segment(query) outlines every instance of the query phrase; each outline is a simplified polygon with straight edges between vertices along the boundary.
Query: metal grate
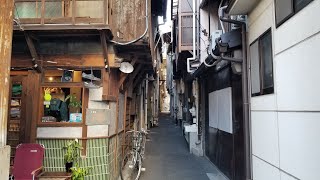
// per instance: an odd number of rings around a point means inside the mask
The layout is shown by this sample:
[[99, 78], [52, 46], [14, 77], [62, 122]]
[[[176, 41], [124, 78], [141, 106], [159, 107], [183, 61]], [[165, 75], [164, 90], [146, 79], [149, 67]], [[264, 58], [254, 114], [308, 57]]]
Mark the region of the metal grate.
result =
[[50, 18], [63, 17], [63, 12], [62, 14], [63, 10], [63, 5], [62, 1], [55, 1], [57, 2], [51, 1], [53, 2], [45, 2], [45, 13], [44, 17], [46, 18]]
[[192, 23], [193, 17], [192, 15], [189, 15], [185, 16], [181, 16], [181, 46], [188, 46], [192, 45], [193, 37], [193, 25]]
[[16, 2], [15, 5], [15, 18], [19, 19], [20, 18], [40, 18], [41, 16], [41, 2]]

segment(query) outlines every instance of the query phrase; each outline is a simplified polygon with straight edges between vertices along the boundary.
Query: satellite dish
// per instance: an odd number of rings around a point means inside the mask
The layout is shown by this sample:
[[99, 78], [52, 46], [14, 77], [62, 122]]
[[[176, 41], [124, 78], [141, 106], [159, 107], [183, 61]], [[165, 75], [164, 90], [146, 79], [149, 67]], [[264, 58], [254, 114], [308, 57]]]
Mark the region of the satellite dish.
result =
[[129, 73], [133, 72], [134, 68], [130, 63], [126, 62], [122, 62], [120, 65], [120, 66], [119, 70], [124, 73]]

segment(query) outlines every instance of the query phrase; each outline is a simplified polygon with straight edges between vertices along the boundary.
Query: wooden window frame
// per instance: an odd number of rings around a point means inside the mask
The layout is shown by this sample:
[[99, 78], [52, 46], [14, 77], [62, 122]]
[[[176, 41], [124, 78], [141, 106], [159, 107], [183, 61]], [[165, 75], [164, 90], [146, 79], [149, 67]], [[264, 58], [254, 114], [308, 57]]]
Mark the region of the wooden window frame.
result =
[[[251, 89], [251, 96], [254, 97], [263, 95], [272, 94], [274, 93], [274, 75], [272, 76], [273, 78], [273, 87], [263, 88], [264, 82], [264, 67], [263, 60], [261, 56], [262, 52], [261, 45], [261, 39], [266, 35], [269, 33], [270, 33], [271, 39], [271, 50], [272, 58], [271, 62], [272, 66], [272, 74], [274, 73], [273, 64], [273, 56], [272, 39], [272, 32], [270, 27], [269, 29], [259, 36], [256, 40], [251, 43], [249, 47], [250, 47], [255, 43], [258, 41], [259, 59], [259, 72], [260, 78], [259, 76], [260, 86], [260, 92], [256, 93], [252, 93], [252, 86]], [[250, 60], [251, 62], [251, 59]], [[250, 70], [251, 72], [251, 69]], [[252, 77], [251, 78], [252, 80]]]
[[[84, 126], [86, 121], [85, 119], [86, 115], [85, 113], [87, 106], [88, 108], [89, 94], [87, 91], [88, 91], [84, 86], [82, 82], [80, 83], [71, 82], [71, 83], [60, 82], [58, 83], [42, 83], [40, 87], [40, 91], [39, 104], [38, 109], [39, 107], [38, 119], [37, 123], [37, 127], [82, 127]], [[82, 88], [82, 121], [80, 122], [42, 122], [41, 120], [43, 113], [43, 98], [44, 94], [43, 89], [45, 87], [53, 87], [68, 88], [77, 87]]]
[[292, 4], [292, 13], [289, 14], [289, 15], [279, 22], [277, 22], [277, 13], [276, 8], [277, 4], [276, 1], [282, 1], [280, 0], [274, 0], [274, 4], [275, 8], [274, 7], [275, 15], [275, 20], [276, 28], [280, 27], [283, 24], [292, 17], [296, 14], [301, 10], [308, 6], [312, 1], [313, 3], [313, 0], [311, 0], [303, 7], [299, 9], [295, 9], [295, 0], [291, 0]]

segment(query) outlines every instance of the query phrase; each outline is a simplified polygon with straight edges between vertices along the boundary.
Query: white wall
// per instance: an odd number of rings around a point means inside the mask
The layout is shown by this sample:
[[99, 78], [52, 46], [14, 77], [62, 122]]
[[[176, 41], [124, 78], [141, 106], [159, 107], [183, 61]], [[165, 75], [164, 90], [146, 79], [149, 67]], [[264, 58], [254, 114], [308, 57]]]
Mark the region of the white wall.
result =
[[255, 97], [251, 97], [251, 122], [252, 134], [253, 174], [254, 180], [274, 179], [278, 180], [320, 180], [320, 142], [318, 139], [320, 135], [320, 84], [318, 79], [320, 78], [319, 70], [320, 64], [319, 52], [320, 44], [320, 23], [316, 22], [320, 15], [320, 0], [315, 0], [279, 27], [275, 27], [274, 0], [262, 0], [249, 15], [248, 45], [255, 40], [263, 33], [271, 27], [272, 32], [273, 50], [274, 55], [273, 62], [275, 91], [274, 94]]
[[[210, 2], [210, 6], [205, 8], [206, 9], [200, 9], [199, 12], [200, 18], [200, 22], [201, 26], [200, 27], [201, 31], [205, 29], [208, 34], [206, 37], [203, 32], [200, 32], [200, 38], [201, 36], [200, 43], [200, 61], [203, 62], [207, 56], [207, 48], [209, 44], [209, 36], [213, 31], [218, 29], [218, 15], [217, 8], [218, 6], [216, 2]], [[210, 16], [210, 24], [209, 21], [209, 14]], [[212, 32], [209, 32], [209, 28], [210, 30]]]

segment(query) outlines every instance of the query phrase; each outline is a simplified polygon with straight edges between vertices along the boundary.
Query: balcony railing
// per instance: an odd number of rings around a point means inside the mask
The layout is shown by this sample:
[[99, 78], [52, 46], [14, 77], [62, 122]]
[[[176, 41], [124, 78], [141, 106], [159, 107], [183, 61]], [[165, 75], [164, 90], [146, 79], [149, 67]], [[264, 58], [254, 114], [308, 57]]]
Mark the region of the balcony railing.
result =
[[75, 25], [87, 25], [91, 24], [108, 25], [108, 0], [15, 0], [15, 19], [17, 19], [21, 25], [47, 25], [52, 24]]

